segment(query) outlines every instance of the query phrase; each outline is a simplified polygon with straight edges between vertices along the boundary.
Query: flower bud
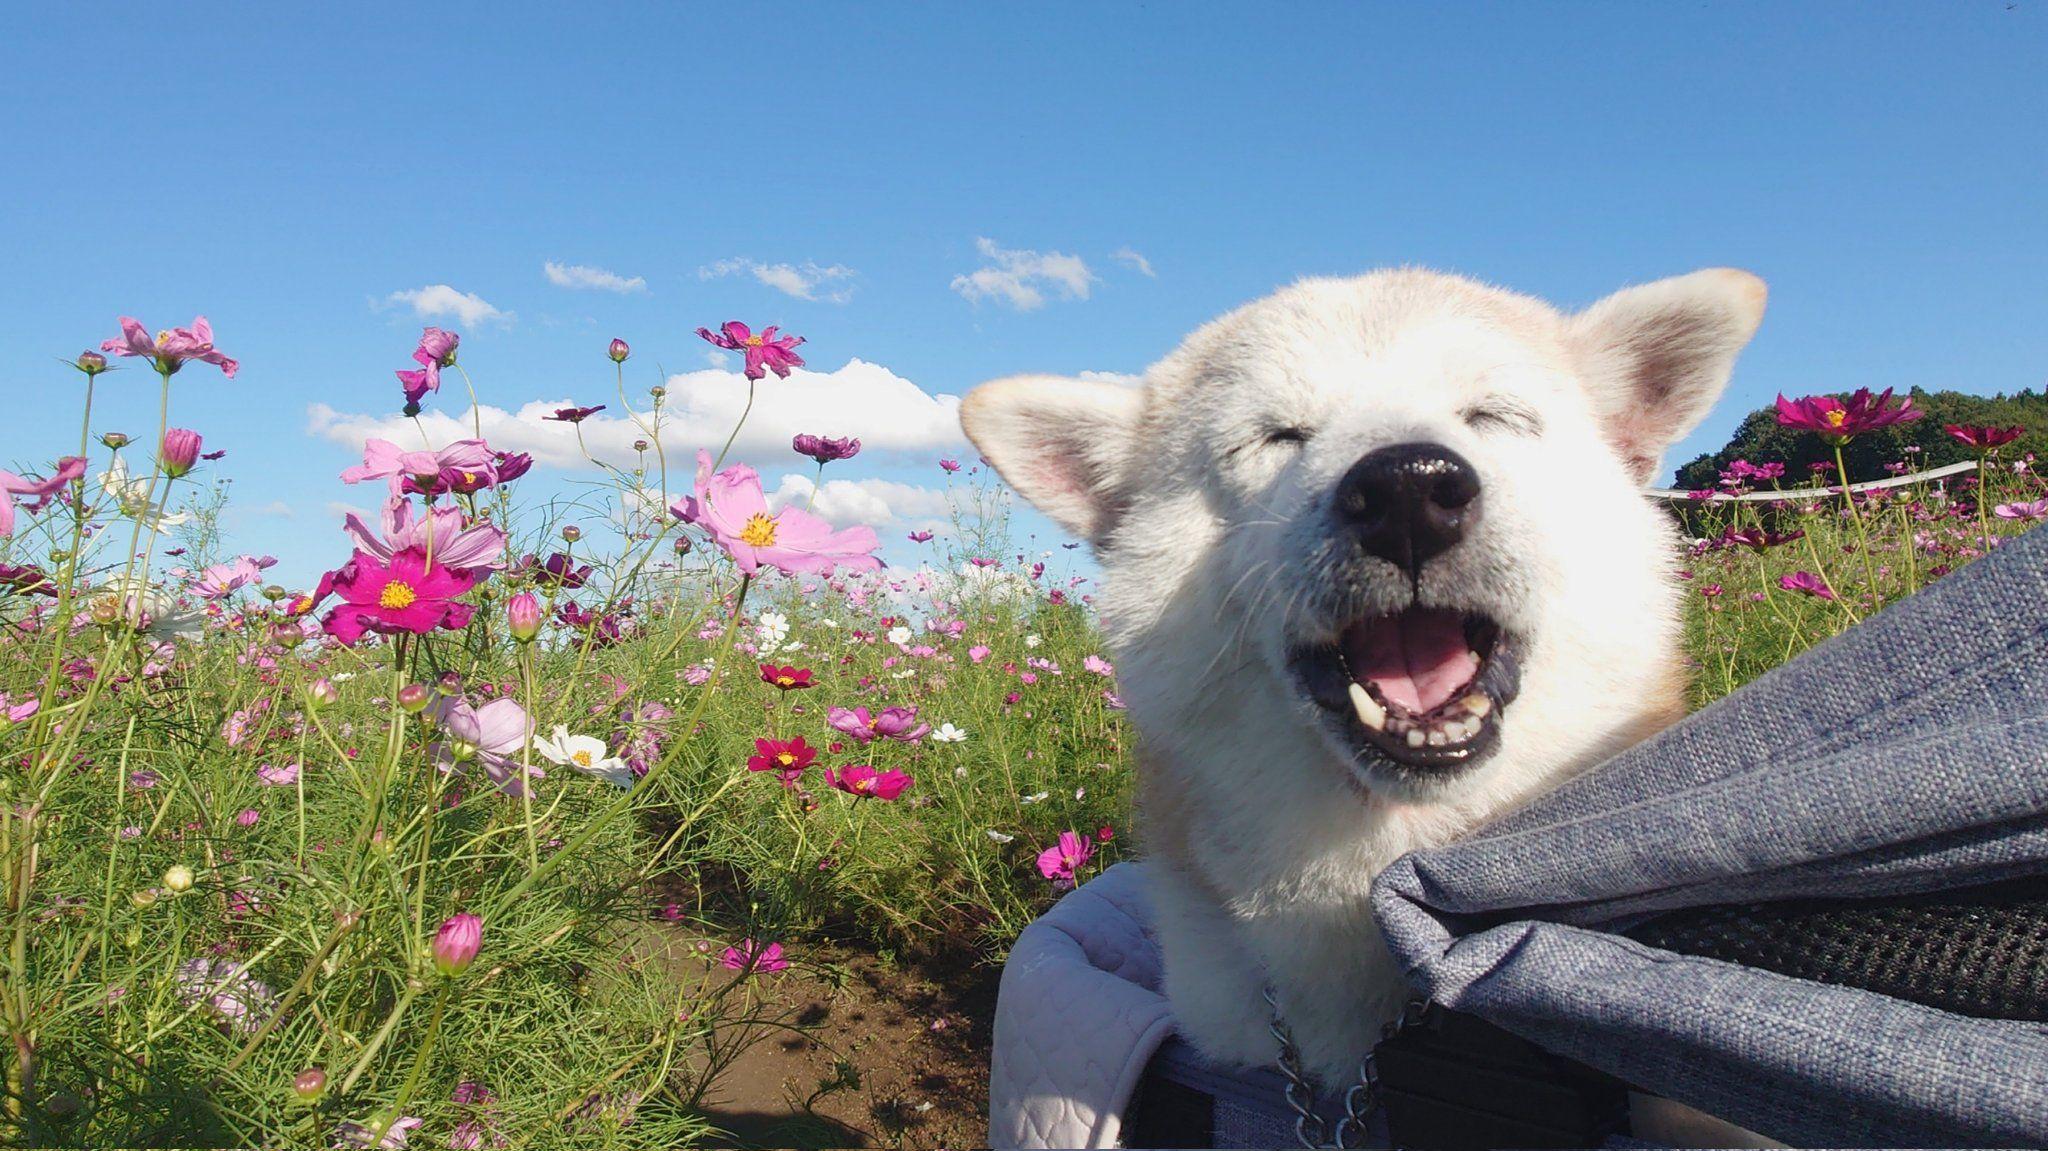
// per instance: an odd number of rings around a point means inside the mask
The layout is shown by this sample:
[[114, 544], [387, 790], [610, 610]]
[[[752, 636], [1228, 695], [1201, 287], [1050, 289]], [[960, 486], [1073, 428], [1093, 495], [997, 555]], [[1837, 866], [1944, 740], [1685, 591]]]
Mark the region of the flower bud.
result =
[[442, 924], [432, 945], [432, 955], [436, 969], [445, 976], [456, 976], [468, 968], [480, 949], [481, 939], [481, 919], [474, 914], [462, 913], [451, 917]]
[[542, 624], [542, 608], [538, 599], [532, 592], [521, 592], [511, 597], [506, 606], [507, 626], [513, 639], [520, 643], [531, 643], [538, 635]]
[[160, 460], [163, 471], [172, 478], [182, 477], [191, 471], [196, 464], [203, 445], [203, 437], [190, 429], [170, 428], [164, 434], [161, 446]]
[[655, 385], [649, 389], [649, 396], [656, 401], [657, 405], [663, 400], [666, 395], [666, 388], [661, 385]]
[[100, 353], [92, 351], [87, 351], [80, 354], [75, 362], [75, 366], [89, 377], [94, 376], [108, 370], [108, 362], [105, 356]]
[[118, 450], [125, 447], [131, 442], [131, 438], [123, 432], [108, 432], [99, 437], [102, 444], [112, 450]]
[[301, 1071], [294, 1078], [292, 1084], [293, 1094], [298, 1102], [308, 1105], [316, 1103], [325, 1095], [327, 1088], [327, 1073], [323, 1068], [313, 1067]]
[[692, 541], [686, 536], [679, 536], [675, 542], [674, 548], [677, 555], [680, 556], [688, 554], [692, 549]]
[[146, 909], [154, 905], [160, 896], [156, 888], [140, 888], [131, 893], [130, 899], [132, 906], [139, 910]]
[[283, 586], [275, 584], [265, 585], [260, 594], [268, 601], [275, 603], [286, 597], [289, 593]]
[[562, 528], [560, 534], [565, 541], [572, 543], [577, 542], [582, 536], [580, 528], [575, 525], [567, 525]]
[[638, 453], [644, 453], [649, 449], [650, 445], [645, 439], [636, 439], [633, 443], [633, 449]]
[[425, 709], [430, 699], [429, 690], [423, 685], [415, 683], [401, 687], [397, 698], [402, 709], [409, 713], [417, 714]]
[[462, 680], [459, 673], [451, 671], [441, 674], [436, 683], [436, 690], [442, 695], [448, 697], [460, 696], [462, 689]]
[[191, 868], [182, 864], [170, 866], [163, 874], [162, 881], [163, 887], [173, 894], [180, 894], [191, 889], [195, 881], [195, 877]]
[[329, 679], [322, 677], [308, 687], [308, 697], [315, 705], [327, 706], [339, 701], [339, 691], [336, 685]]
[[608, 356], [615, 363], [622, 363], [630, 356], [630, 346], [621, 339], [613, 338], [610, 343], [608, 350]]

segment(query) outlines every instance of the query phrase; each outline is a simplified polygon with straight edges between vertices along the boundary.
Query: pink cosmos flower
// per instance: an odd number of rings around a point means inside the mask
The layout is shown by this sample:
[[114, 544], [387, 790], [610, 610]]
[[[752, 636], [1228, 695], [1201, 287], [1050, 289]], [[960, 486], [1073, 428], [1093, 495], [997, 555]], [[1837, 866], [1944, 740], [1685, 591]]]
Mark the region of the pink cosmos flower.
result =
[[671, 505], [671, 510], [680, 520], [705, 528], [730, 555], [743, 574], [755, 574], [765, 563], [789, 575], [804, 573], [827, 575], [840, 568], [850, 571], [876, 571], [882, 562], [871, 554], [880, 544], [873, 530], [862, 524], [834, 532], [825, 521], [794, 505], [771, 514], [756, 471], [739, 463], [712, 474], [710, 452], [700, 450], [694, 493]]
[[1096, 848], [1088, 837], [1071, 830], [1060, 834], [1057, 844], [1042, 851], [1037, 858], [1037, 865], [1042, 875], [1063, 891], [1076, 885], [1079, 870], [1092, 858]]
[[344, 530], [359, 551], [389, 565], [396, 553], [412, 549], [430, 557], [435, 566], [444, 565], [476, 575], [503, 567], [507, 538], [504, 532], [488, 522], [465, 523], [465, 514], [454, 505], [433, 506], [425, 517], [415, 521], [411, 500], [394, 494], [386, 499], [382, 515], [383, 537], [376, 536], [353, 511], [344, 515]]
[[286, 786], [295, 783], [300, 775], [301, 767], [297, 762], [280, 765], [261, 765], [258, 770], [259, 782], [267, 786]]
[[991, 649], [984, 645], [974, 645], [967, 650], [970, 660], [975, 664], [981, 664], [991, 653]]
[[1858, 388], [1846, 402], [1829, 395], [1817, 395], [1790, 402], [1781, 393], [1777, 398], [1778, 421], [1781, 425], [1814, 432], [1831, 445], [1840, 446], [1860, 434], [1920, 418], [1925, 413], [1912, 408], [1911, 397], [1902, 398], [1897, 407], [1891, 407], [1892, 388], [1874, 396], [1868, 388]]
[[474, 608], [455, 599], [470, 590], [478, 580], [474, 572], [438, 562], [430, 564], [424, 551], [408, 547], [381, 561], [374, 555], [359, 550], [343, 567], [324, 576], [313, 600], [316, 604], [331, 594], [340, 596], [344, 602], [329, 610], [321, 621], [326, 632], [352, 647], [366, 630], [389, 634], [424, 634], [436, 629], [460, 630], [468, 625]]
[[1114, 666], [1097, 655], [1090, 655], [1084, 658], [1082, 666], [1087, 671], [1105, 677], [1114, 677]]
[[598, 405], [593, 407], [572, 407], [556, 409], [552, 415], [543, 417], [544, 420], [572, 423], [580, 423], [592, 415], [605, 409], [606, 405]]
[[0, 727], [21, 722], [35, 715], [40, 710], [40, 699], [30, 698], [17, 703], [6, 692], [0, 692]]
[[794, 367], [803, 367], [806, 362], [793, 351], [805, 341], [802, 337], [777, 337], [778, 326], [770, 326], [758, 335], [752, 333], [748, 326], [738, 321], [728, 321], [717, 334], [703, 328], [696, 330], [700, 337], [720, 348], [745, 353], [744, 375], [751, 380], [759, 380], [771, 369], [779, 378], [787, 378]]
[[916, 708], [890, 707], [871, 715], [865, 706], [849, 710], [836, 707], [829, 710], [827, 720], [829, 726], [850, 736], [859, 743], [865, 744], [877, 738], [885, 738], [907, 743], [916, 742], [930, 731], [930, 725], [918, 722]]
[[1797, 571], [1780, 577], [1779, 582], [1781, 589], [1806, 594], [1818, 598], [1831, 600], [1837, 598], [1820, 577], [1805, 571]]
[[[477, 708], [458, 697], [436, 696], [426, 707], [445, 737], [428, 748], [444, 772], [474, 760], [501, 791], [515, 799], [524, 796], [526, 787], [518, 758], [531, 739], [535, 724], [516, 700], [503, 696]], [[540, 767], [525, 767], [525, 774], [538, 778], [545, 776]]]
[[238, 370], [238, 362], [219, 352], [213, 345], [213, 334], [206, 316], [196, 316], [190, 329], [177, 328], [159, 332], [152, 340], [144, 326], [131, 317], [119, 317], [122, 334], [120, 338], [103, 341], [102, 350], [123, 356], [148, 358], [162, 374], [175, 373], [187, 360], [195, 360], [220, 366], [225, 378], [233, 379]]
[[779, 943], [769, 943], [763, 946], [750, 939], [745, 939], [736, 947], [727, 947], [720, 958], [723, 967], [734, 970], [752, 970], [756, 972], [771, 973], [786, 970], [790, 965]]
[[437, 451], [405, 451], [389, 441], [372, 438], [366, 441], [363, 464], [345, 469], [340, 475], [343, 482], [353, 484], [370, 479], [387, 478], [394, 493], [398, 493], [405, 478], [411, 478], [428, 485], [437, 484], [444, 471], [450, 469], [483, 471], [495, 464], [495, 457], [484, 441], [472, 439], [456, 441]]
[[859, 798], [871, 798], [886, 801], [895, 800], [914, 783], [909, 775], [897, 770], [877, 771], [873, 766], [862, 764], [850, 764], [835, 770], [828, 769], [826, 776], [829, 785]]
[[1995, 506], [1993, 510], [1995, 515], [2003, 519], [2023, 521], [2041, 520], [2048, 517], [2048, 497], [2040, 500], [2002, 504]]
[[71, 456], [60, 459], [56, 469], [48, 479], [30, 480], [5, 470], [0, 470], [0, 537], [12, 536], [16, 514], [14, 502], [15, 497], [35, 497], [28, 507], [31, 512], [39, 511], [51, 501], [62, 487], [83, 475], [87, 463], [84, 457]]
[[231, 561], [212, 565], [203, 570], [193, 586], [193, 594], [210, 601], [224, 598], [236, 590], [249, 585], [261, 578], [262, 571], [276, 564], [275, 557], [267, 556], [255, 557], [244, 555]]
[[907, 537], [911, 542], [922, 544], [930, 541], [935, 537], [932, 532], [924, 530], [920, 530], [909, 533]]
[[939, 464], [943, 471], [949, 474], [957, 473], [961, 469], [961, 465], [957, 460], [949, 459], [940, 459]]
[[793, 786], [817, 757], [816, 749], [809, 747], [801, 735], [787, 741], [762, 738], [755, 741], [757, 754], [747, 760], [748, 771], [772, 771], [786, 787]]
[[435, 327], [426, 327], [423, 332], [412, 358], [422, 366], [416, 370], [400, 370], [395, 373], [401, 383], [407, 404], [416, 406], [428, 391], [437, 391], [440, 385], [439, 369], [455, 365], [459, 338], [457, 334]]

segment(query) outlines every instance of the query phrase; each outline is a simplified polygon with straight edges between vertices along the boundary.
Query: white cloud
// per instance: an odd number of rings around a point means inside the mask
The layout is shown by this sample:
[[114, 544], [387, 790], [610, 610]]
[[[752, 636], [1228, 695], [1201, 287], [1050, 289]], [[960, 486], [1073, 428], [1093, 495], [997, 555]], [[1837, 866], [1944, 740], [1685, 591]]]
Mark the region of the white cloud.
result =
[[426, 287], [393, 292], [381, 303], [384, 308], [408, 304], [417, 318], [426, 320], [452, 317], [463, 327], [473, 328], [487, 322], [510, 324], [515, 318], [513, 313], [503, 311], [474, 294], [460, 291], [447, 284], [435, 284]]
[[749, 274], [762, 284], [796, 298], [844, 304], [851, 297], [852, 287], [849, 281], [857, 275], [853, 269], [839, 264], [824, 266], [808, 261], [800, 265], [785, 263], [768, 264], [745, 258], [732, 258], [700, 268], [698, 274], [705, 280], [736, 274]]
[[1109, 383], [1127, 387], [1137, 387], [1142, 381], [1142, 375], [1103, 371], [1083, 370], [1076, 374], [1080, 380]]
[[551, 260], [544, 264], [544, 272], [549, 281], [559, 287], [582, 290], [601, 290], [624, 294], [646, 290], [644, 277], [635, 276], [628, 279], [606, 269], [584, 265], [565, 265]]
[[254, 509], [251, 514], [262, 517], [291, 518], [295, 517], [295, 510], [283, 500], [274, 500]]
[[[343, 520], [350, 514], [356, 515], [366, 523], [375, 524], [380, 522], [379, 513], [344, 501], [328, 501], [324, 506], [325, 514], [338, 525]], [[381, 499], [383, 492], [381, 488], [372, 493]]]
[[1111, 254], [1112, 258], [1136, 270], [1148, 278], [1156, 278], [1156, 273], [1146, 256], [1127, 245], [1119, 248]]
[[1095, 277], [1081, 257], [1061, 253], [1005, 249], [987, 237], [977, 238], [976, 248], [991, 263], [970, 273], [955, 275], [949, 287], [973, 303], [993, 299], [1023, 311], [1035, 310], [1046, 302], [1046, 290], [1053, 290], [1062, 298], [1087, 300]]
[[[759, 383], [755, 403], [734, 449], [741, 457], [788, 459], [790, 439], [799, 432], [861, 438], [866, 452], [941, 452], [966, 448], [958, 420], [959, 396], [931, 394], [882, 366], [856, 359], [829, 373], [797, 368], [787, 380], [770, 375]], [[748, 382], [737, 372], [708, 369], [669, 376], [660, 437], [667, 448], [671, 490], [680, 490], [692, 472], [695, 448], [723, 445], [747, 402]], [[572, 396], [530, 401], [515, 411], [484, 404], [478, 414], [483, 436], [498, 450], [529, 452], [540, 462], [563, 468], [588, 468], [573, 425], [543, 419], [557, 408], [571, 406]], [[308, 408], [308, 433], [357, 449], [370, 436], [412, 446], [420, 443], [420, 430], [402, 416], [345, 413], [318, 402]], [[600, 459], [629, 468], [636, 459], [630, 445], [648, 434], [614, 402], [581, 425], [583, 444]], [[475, 435], [468, 411], [432, 409], [418, 419], [436, 447]]]
[[712, 349], [705, 352], [705, 361], [712, 368], [722, 370], [730, 366], [732, 358], [728, 352], [717, 349]]
[[781, 476], [778, 487], [767, 495], [772, 509], [793, 505], [804, 507], [837, 526], [865, 524], [878, 528], [899, 525], [922, 528], [950, 523], [950, 501], [945, 491], [882, 479], [827, 479], [812, 501], [813, 479], [807, 475], [792, 473]]

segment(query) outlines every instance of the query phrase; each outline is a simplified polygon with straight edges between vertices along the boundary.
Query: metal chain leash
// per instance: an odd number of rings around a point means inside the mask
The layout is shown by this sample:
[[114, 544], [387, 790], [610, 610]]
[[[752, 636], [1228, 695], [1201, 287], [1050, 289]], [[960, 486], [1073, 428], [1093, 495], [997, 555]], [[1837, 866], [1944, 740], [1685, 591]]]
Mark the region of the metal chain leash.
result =
[[[1377, 1047], [1367, 1051], [1361, 1060], [1356, 1082], [1346, 1090], [1343, 1097], [1344, 1115], [1337, 1123], [1333, 1134], [1325, 1118], [1315, 1110], [1316, 1088], [1302, 1066], [1300, 1053], [1280, 1012], [1276, 993], [1268, 986], [1263, 993], [1270, 1010], [1270, 1031], [1280, 1048], [1276, 1064], [1286, 1081], [1284, 1097], [1295, 1118], [1295, 1132], [1299, 1146], [1310, 1151], [1344, 1151], [1365, 1146], [1369, 1119], [1379, 1103], [1380, 1089], [1376, 1059]], [[1382, 1027], [1382, 1044], [1424, 1019], [1430, 1004], [1423, 999], [1409, 999], [1400, 1015]]]

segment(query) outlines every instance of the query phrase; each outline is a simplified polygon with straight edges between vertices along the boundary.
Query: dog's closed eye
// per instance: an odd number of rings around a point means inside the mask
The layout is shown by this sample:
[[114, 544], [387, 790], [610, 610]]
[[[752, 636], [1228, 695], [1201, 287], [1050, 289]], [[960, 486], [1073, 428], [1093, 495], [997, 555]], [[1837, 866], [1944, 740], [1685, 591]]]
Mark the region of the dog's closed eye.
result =
[[1271, 428], [1263, 434], [1261, 442], [1270, 445], [1300, 446], [1307, 443], [1313, 434], [1310, 429], [1297, 426]]
[[1467, 425], [1480, 432], [1498, 431], [1527, 436], [1540, 436], [1543, 430], [1543, 422], [1536, 412], [1520, 403], [1507, 397], [1495, 396], [1478, 402], [1464, 409], [1461, 415]]

